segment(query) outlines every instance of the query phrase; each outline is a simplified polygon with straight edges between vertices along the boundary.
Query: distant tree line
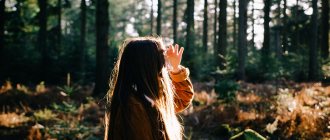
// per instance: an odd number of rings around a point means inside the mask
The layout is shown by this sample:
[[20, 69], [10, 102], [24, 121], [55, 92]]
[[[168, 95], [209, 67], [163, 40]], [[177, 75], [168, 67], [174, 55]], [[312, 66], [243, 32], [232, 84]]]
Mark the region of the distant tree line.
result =
[[[121, 42], [126, 38], [132, 36], [139, 36], [156, 35], [161, 36], [185, 47], [184, 63], [190, 67], [194, 79], [201, 80], [218, 80], [229, 79], [256, 82], [281, 78], [298, 81], [317, 81], [327, 76], [321, 67], [329, 64], [329, 0], [296, 1], [296, 5], [288, 7], [288, 0], [262, 0], [263, 8], [256, 9], [255, 4], [258, 0], [203, 0], [197, 1], [191, 0], [181, 1], [175, 0], [171, 1], [159, 0], [89, 0], [72, 1], [66, 0], [30, 0], [26, 1], [18, 0], [11, 1], [0, 0], [0, 81], [10, 80], [18, 82], [35, 83], [39, 81], [46, 81], [46, 83], [59, 84], [67, 73], [72, 73], [76, 82], [82, 84], [95, 82], [95, 95], [103, 95], [108, 87], [109, 76]], [[263, 41], [261, 49], [257, 49], [255, 40], [257, 34], [255, 30], [259, 19], [263, 19]], [[307, 15], [301, 5], [309, 5], [313, 10], [312, 15]], [[233, 11], [226, 11], [229, 7]], [[317, 7], [319, 2], [322, 7]]]

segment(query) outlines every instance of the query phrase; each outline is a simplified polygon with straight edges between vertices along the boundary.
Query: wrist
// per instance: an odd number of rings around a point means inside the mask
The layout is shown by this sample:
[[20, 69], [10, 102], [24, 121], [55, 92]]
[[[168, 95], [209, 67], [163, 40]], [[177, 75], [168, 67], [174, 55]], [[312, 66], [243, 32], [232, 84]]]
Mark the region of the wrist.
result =
[[179, 66], [181, 65], [174, 67], [173, 66], [172, 70], [169, 71], [173, 74], [177, 74], [181, 72], [182, 68], [182, 67]]
[[180, 65], [180, 67], [179, 65], [180, 71], [177, 73], [173, 73], [171, 70], [169, 73], [171, 80], [175, 82], [181, 82], [187, 79], [188, 79], [189, 75], [189, 70], [190, 69], [186, 68], [185, 67]]

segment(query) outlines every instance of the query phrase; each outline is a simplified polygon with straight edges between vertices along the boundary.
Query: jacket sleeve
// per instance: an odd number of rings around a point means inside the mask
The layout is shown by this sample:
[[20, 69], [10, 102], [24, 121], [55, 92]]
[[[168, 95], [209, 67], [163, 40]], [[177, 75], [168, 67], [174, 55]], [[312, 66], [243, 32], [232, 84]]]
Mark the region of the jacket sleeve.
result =
[[175, 104], [175, 110], [177, 113], [182, 111], [190, 105], [192, 101], [194, 94], [193, 86], [189, 78], [189, 69], [181, 66], [182, 67], [180, 72], [176, 74], [170, 73], [171, 80], [174, 87], [175, 94], [174, 98]]

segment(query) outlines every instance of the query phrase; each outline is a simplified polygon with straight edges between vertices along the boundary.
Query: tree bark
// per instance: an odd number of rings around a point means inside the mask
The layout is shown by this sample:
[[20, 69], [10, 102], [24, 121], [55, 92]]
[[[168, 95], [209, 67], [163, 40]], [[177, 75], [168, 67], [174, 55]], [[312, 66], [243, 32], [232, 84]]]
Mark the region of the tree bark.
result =
[[282, 54], [281, 43], [281, 38], [280, 31], [279, 29], [275, 29], [274, 32], [274, 41], [275, 51], [276, 57], [280, 59]]
[[322, 43], [321, 41], [322, 48], [321, 50], [322, 54], [322, 58], [325, 59], [329, 58], [329, 1], [327, 0], [322, 0], [322, 18], [321, 16], [322, 20], [322, 41], [321, 39]]
[[58, 53], [60, 49], [61, 51], [61, 23], [62, 15], [61, 17], [62, 7], [62, 0], [58, 0], [58, 25], [57, 29], [58, 27], [57, 33], [58, 31], [57, 36], [57, 44], [58, 42], [57, 49]]
[[287, 33], [287, 27], [288, 29], [287, 24], [288, 15], [286, 14], [287, 4], [287, 0], [282, 0], [284, 1], [283, 8], [283, 18], [282, 23], [283, 21], [282, 37], [282, 42], [283, 46], [282, 51], [284, 54], [287, 50], [288, 46]]
[[239, 17], [238, 36], [238, 71], [237, 69], [238, 74], [238, 76], [237, 74], [239, 80], [245, 80], [245, 68], [247, 52], [247, 30], [246, 32], [247, 26], [247, 0], [239, 0]]
[[255, 47], [255, 25], [254, 12], [255, 12], [254, 7], [254, 0], [250, 0], [252, 1], [252, 11], [251, 15], [252, 23], [252, 42], [251, 40], [252, 44], [252, 47]]
[[160, 0], [158, 0], [158, 4], [157, 13], [158, 13], [157, 18], [157, 35], [159, 35], [160, 37], [161, 33], [161, 26], [162, 22], [161, 24], [162, 20], [161, 22], [162, 14], [162, 1]]
[[227, 17], [227, 0], [220, 0], [219, 7], [220, 7], [219, 16], [219, 32], [218, 37], [219, 35], [218, 42], [218, 57], [217, 62], [218, 60], [218, 65], [222, 71], [223, 69], [224, 71], [226, 64], [226, 58], [225, 60], [227, 45]]
[[109, 14], [108, 9], [109, 5], [108, 0], [97, 0], [96, 3], [96, 77], [94, 93], [95, 96], [103, 96], [106, 92], [108, 88], [108, 59], [108, 43], [109, 23]]
[[39, 80], [43, 81], [47, 80], [48, 70], [48, 66], [50, 61], [49, 50], [47, 44], [47, 5], [47, 0], [38, 0], [39, 12], [38, 19], [39, 17], [39, 22], [38, 43], [39, 48], [41, 51], [41, 57], [42, 55], [41, 62], [41, 79]]
[[214, 28], [213, 26], [214, 31], [213, 32], [214, 35], [213, 48], [214, 57], [216, 60], [217, 56], [217, 37], [218, 33], [217, 26], [217, 20], [218, 22], [217, 18], [218, 20], [217, 12], [218, 14], [217, 10], [218, 6], [217, 0], [214, 0], [214, 6], [215, 4], [214, 13], [214, 26], [213, 24]]
[[80, 9], [81, 9], [80, 18], [81, 22], [80, 29], [80, 46], [78, 50], [79, 52], [79, 70], [80, 80], [83, 82], [85, 78], [85, 62], [86, 56], [85, 52], [86, 48], [86, 12], [87, 8], [86, 6], [86, 2], [85, 0], [81, 0]]
[[0, 23], [0, 56], [4, 47], [4, 43], [5, 45], [4, 40], [5, 36], [4, 31], [5, 33], [5, 26], [4, 28], [6, 20], [5, 15], [5, 0], [1, 0], [0, 3], [0, 20], [1, 18]]
[[153, 11], [154, 0], [151, 0], [151, 6], [150, 19], [150, 34], [153, 35], [154, 20], [154, 14], [153, 16], [154, 10]]
[[284, 23], [283, 22], [281, 16], [282, 15], [281, 6], [282, 0], [278, 0], [277, 3], [277, 8], [276, 10], [277, 14], [276, 21], [277, 19], [277, 24], [274, 28], [273, 26], [273, 35], [271, 36], [274, 36], [273, 39], [274, 40], [272, 44], [273, 44], [276, 58], [280, 59], [281, 58], [282, 50], [283, 52], [282, 43], [284, 41], [281, 41], [281, 30], [283, 30], [283, 28], [282, 28]]
[[263, 8], [264, 14], [264, 35], [263, 46], [261, 50], [262, 55], [261, 60], [261, 69], [263, 73], [265, 73], [269, 72], [270, 66], [269, 61], [271, 57], [270, 54], [270, 29], [269, 25], [270, 21], [270, 14], [271, 0], [264, 0], [264, 10]]
[[173, 3], [173, 39], [174, 43], [177, 43], [177, 0], [174, 0]]
[[312, 4], [313, 12], [311, 19], [312, 30], [311, 31], [311, 43], [309, 49], [310, 47], [309, 54], [309, 80], [317, 80], [318, 78], [318, 56], [317, 52], [318, 48], [317, 46], [318, 46], [317, 42], [318, 32], [317, 20], [318, 16], [317, 3], [318, 0], [312, 0]]
[[236, 0], [233, 0], [233, 6], [234, 10], [233, 17], [233, 46], [236, 47], [237, 45], [237, 23], [236, 14], [237, 10], [236, 5]]
[[295, 39], [292, 46], [293, 50], [297, 48], [298, 48], [299, 45], [300, 47], [299, 38], [300, 40], [299, 29], [298, 19], [299, 21], [298, 17], [299, 19], [298, 14], [299, 0], [296, 0], [295, 11], [296, 11], [295, 14], [294, 19], [295, 23], [294, 27], [295, 25], [295, 30], [294, 35], [295, 33], [294, 37]]
[[203, 25], [203, 43], [204, 53], [207, 54], [208, 48], [207, 44], [208, 40], [208, 1], [206, 0], [204, 0], [204, 7], [203, 11], [204, 15], [202, 16], [204, 16]]
[[269, 56], [270, 52], [270, 29], [269, 25], [270, 21], [270, 12], [271, 0], [264, 0], [264, 5], [265, 3], [264, 8], [264, 38], [262, 50], [263, 56]]
[[186, 10], [187, 16], [186, 20], [187, 25], [186, 30], [186, 43], [185, 50], [186, 48], [186, 53], [184, 53], [185, 59], [189, 61], [193, 52], [194, 42], [194, 0], [187, 0], [187, 12]]

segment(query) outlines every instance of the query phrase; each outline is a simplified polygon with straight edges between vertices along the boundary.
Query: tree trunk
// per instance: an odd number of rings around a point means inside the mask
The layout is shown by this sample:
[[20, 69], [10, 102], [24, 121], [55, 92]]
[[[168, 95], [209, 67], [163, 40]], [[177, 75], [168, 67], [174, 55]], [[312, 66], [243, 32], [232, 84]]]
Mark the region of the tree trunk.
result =
[[154, 10], [153, 11], [154, 0], [151, 0], [151, 6], [150, 19], [150, 34], [153, 35], [154, 20], [154, 14], [153, 16]]
[[109, 23], [109, 14], [108, 9], [109, 5], [108, 0], [97, 0], [96, 3], [96, 77], [94, 93], [95, 96], [103, 96], [106, 92], [108, 88], [108, 60], [108, 43]]
[[281, 58], [282, 53], [281, 44], [280, 30], [279, 29], [275, 29], [277, 30], [274, 30], [274, 43], [276, 56], [277, 58]]
[[274, 50], [273, 50], [275, 53], [276, 58], [279, 60], [281, 59], [282, 49], [281, 33], [281, 29], [284, 29], [280, 26], [283, 26], [283, 22], [281, 21], [284, 19], [281, 18], [282, 12], [281, 6], [282, 0], [279, 0], [275, 3], [277, 4], [277, 8], [275, 12], [277, 13], [276, 22], [277, 20], [276, 26], [275, 26], [272, 28], [273, 34], [272, 33], [273, 39], [273, 43], [272, 43], [273, 45], [271, 46], [274, 46]]
[[203, 43], [204, 53], [207, 54], [208, 46], [207, 48], [208, 36], [208, 1], [206, 0], [204, 0], [204, 7], [203, 11], [204, 13], [203, 28]]
[[287, 33], [287, 27], [288, 29], [287, 24], [288, 15], [286, 14], [287, 4], [287, 0], [284, 0], [283, 9], [283, 18], [282, 23], [283, 21], [282, 37], [282, 42], [283, 46], [282, 51], [284, 54], [287, 50], [288, 46]]
[[325, 59], [329, 58], [329, 1], [327, 0], [322, 0], [322, 43], [321, 41], [322, 49], [322, 58]]
[[62, 0], [58, 0], [58, 25], [57, 29], [58, 27], [57, 33], [58, 31], [57, 36], [58, 34], [57, 39], [57, 40], [58, 46], [57, 44], [57, 49], [56, 49], [58, 53], [61, 49], [61, 23], [62, 15], [61, 17], [62, 7]]
[[270, 29], [269, 25], [270, 21], [270, 12], [271, 0], [264, 0], [264, 5], [265, 3], [264, 8], [264, 38], [262, 50], [263, 56], [269, 56], [270, 52]]
[[86, 6], [86, 2], [85, 0], [81, 0], [80, 9], [81, 9], [80, 18], [81, 22], [80, 29], [80, 47], [78, 47], [79, 55], [79, 71], [80, 79], [83, 83], [84, 82], [85, 76], [85, 60], [86, 56], [85, 52], [86, 48], [86, 12], [87, 8]]
[[5, 0], [1, 0], [0, 3], [0, 20], [1, 18], [0, 23], [0, 55], [2, 56], [1, 54], [4, 47], [4, 39], [5, 33], [4, 35], [5, 30], [4, 26], [5, 26], [6, 19], [5, 18]]
[[264, 35], [263, 46], [261, 50], [262, 54], [261, 61], [261, 68], [263, 73], [265, 73], [269, 72], [270, 65], [269, 63], [270, 57], [271, 59], [270, 52], [270, 29], [269, 25], [270, 21], [270, 14], [271, 0], [264, 0], [264, 10], [263, 8], [264, 14]]
[[158, 15], [157, 16], [157, 35], [159, 35], [160, 37], [161, 33], [161, 24], [162, 20], [161, 22], [162, 14], [162, 4], [161, 0], [158, 0], [158, 6], [157, 11]]
[[312, 0], [312, 4], [313, 12], [311, 19], [312, 30], [311, 35], [311, 43], [309, 49], [310, 47], [309, 54], [309, 80], [317, 80], [318, 78], [318, 56], [317, 52], [318, 48], [317, 46], [318, 46], [317, 42], [318, 32], [317, 20], [318, 16], [317, 4], [317, 0]]
[[41, 62], [41, 79], [39, 80], [43, 81], [47, 80], [46, 78], [48, 75], [48, 69], [50, 60], [49, 51], [47, 44], [47, 0], [38, 0], [39, 12], [39, 22], [38, 43], [39, 48], [41, 51], [41, 57], [42, 55]]
[[251, 40], [252, 44], [252, 47], [255, 47], [255, 25], [254, 12], [255, 12], [254, 7], [254, 0], [250, 0], [252, 1], [252, 11], [251, 15], [252, 23], [252, 42]]
[[227, 45], [227, 17], [226, 19], [227, 13], [227, 0], [220, 0], [219, 7], [220, 8], [219, 15], [219, 32], [218, 37], [219, 35], [218, 42], [218, 56], [217, 60], [218, 64], [217, 65], [221, 68], [219, 69], [224, 70], [226, 65], [226, 58], [225, 60]]
[[215, 52], [213, 52], [215, 57], [214, 57], [216, 60], [217, 56], [217, 37], [218, 33], [217, 28], [217, 21], [218, 19], [217, 12], [218, 14], [217, 9], [218, 7], [217, 0], [214, 0], [214, 6], [215, 4], [214, 13], [214, 28], [213, 26], [214, 32], [213, 30], [214, 36], [213, 47], [213, 51]]
[[237, 11], [236, 4], [236, 0], [233, 0], [233, 6], [234, 10], [233, 17], [233, 46], [236, 47], [237, 45], [237, 22], [236, 15]]
[[[187, 12], [186, 10], [187, 16], [186, 20], [187, 25], [186, 30], [186, 43], [185, 50], [186, 48], [186, 53], [184, 53], [185, 59], [186, 60], [191, 61], [190, 59], [192, 58], [191, 55], [193, 53], [194, 41], [194, 0], [187, 0]], [[191, 65], [190, 67], [192, 67]]]
[[[6, 20], [5, 15], [5, 0], [0, 0], [0, 20], [1, 18], [0, 23], [0, 65], [2, 66], [7, 62], [4, 62], [4, 57], [3, 53], [4, 55], [5, 39], [5, 33], [4, 35], [5, 29], [5, 24]], [[1, 76], [4, 74], [0, 74], [0, 78], [4, 78]], [[0, 70], [5, 69], [2, 67], [0, 67]]]
[[276, 21], [277, 23], [275, 24], [279, 25], [281, 22], [281, 13], [282, 15], [281, 8], [281, 4], [282, 0], [278, 0], [276, 1], [277, 7], [274, 11], [275, 14], [276, 12], [276, 16], [275, 19], [276, 17]]
[[174, 0], [173, 3], [173, 39], [174, 43], [177, 43], [177, 0]]
[[296, 0], [296, 3], [295, 12], [296, 10], [294, 18], [295, 23], [294, 27], [295, 25], [295, 33], [294, 31], [295, 36], [293, 37], [295, 37], [295, 41], [293, 43], [293, 47], [292, 45], [293, 50], [297, 49], [300, 45], [299, 41], [300, 43], [299, 39], [300, 39], [299, 35], [300, 37], [299, 32], [299, 28], [298, 19], [299, 21], [298, 17], [299, 19], [298, 14], [299, 0]]
[[239, 17], [238, 36], [238, 74], [238, 79], [241, 80], [245, 80], [245, 67], [247, 52], [247, 1], [249, 0], [239, 0]]

